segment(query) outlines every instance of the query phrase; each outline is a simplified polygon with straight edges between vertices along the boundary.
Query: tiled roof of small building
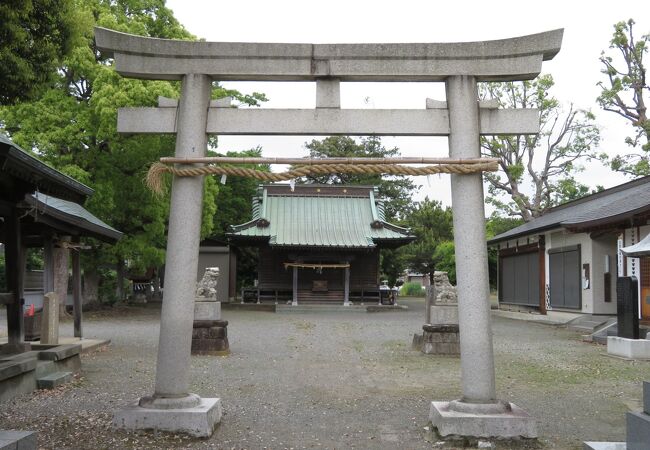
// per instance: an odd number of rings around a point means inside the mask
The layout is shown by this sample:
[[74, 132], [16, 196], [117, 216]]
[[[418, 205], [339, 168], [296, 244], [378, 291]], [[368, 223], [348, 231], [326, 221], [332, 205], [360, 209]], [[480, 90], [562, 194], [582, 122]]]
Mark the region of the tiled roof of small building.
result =
[[631, 218], [636, 215], [650, 212], [650, 175], [570, 202], [551, 209], [542, 216], [494, 237], [488, 243], [492, 244], [517, 237], [560, 227], [576, 230], [615, 223]]
[[253, 219], [245, 224], [233, 226], [229, 236], [232, 240], [259, 240], [266, 241], [273, 246], [300, 247], [359, 248], [372, 248], [382, 243], [391, 245], [408, 243], [414, 239], [409, 230], [386, 222], [380, 200], [375, 198], [376, 193], [374, 187], [311, 185], [296, 185], [293, 193], [288, 185], [267, 185], [261, 187], [259, 195], [253, 200]]
[[84, 230], [88, 234], [103, 240], [112, 241], [118, 240], [122, 237], [122, 233], [104, 222], [91, 213], [82, 206], [76, 203], [43, 194], [38, 192], [26, 198], [26, 200], [34, 209], [34, 214], [39, 215], [47, 215]]

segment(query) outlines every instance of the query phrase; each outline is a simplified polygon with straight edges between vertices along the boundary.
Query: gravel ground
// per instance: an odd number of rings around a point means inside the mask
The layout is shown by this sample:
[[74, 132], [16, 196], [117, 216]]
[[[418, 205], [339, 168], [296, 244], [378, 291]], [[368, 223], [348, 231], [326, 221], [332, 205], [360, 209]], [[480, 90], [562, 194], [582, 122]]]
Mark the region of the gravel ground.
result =
[[[153, 448], [273, 448], [324, 448], [417, 449], [435, 448], [437, 439], [425, 430], [430, 402], [460, 397], [458, 358], [428, 356], [409, 349], [413, 333], [420, 330], [424, 314], [422, 300], [404, 300], [411, 308], [406, 312], [376, 313], [327, 313], [277, 314], [261, 312], [223, 311], [228, 322], [232, 355], [225, 357], [195, 356], [192, 360], [192, 391], [206, 397], [221, 397], [224, 409], [223, 421], [211, 439], [203, 440], [161, 433], [128, 433], [110, 429], [111, 411], [153, 391], [159, 312], [157, 308], [128, 307], [86, 315], [84, 327], [87, 337], [111, 338], [111, 347], [82, 357], [82, 374], [66, 387], [22, 396], [0, 406], [0, 429], [14, 428], [38, 430], [40, 447], [56, 449]], [[603, 356], [604, 347], [580, 342], [577, 334], [550, 326], [494, 317], [493, 323], [499, 397], [517, 403], [538, 420], [540, 438], [538, 443], [497, 443], [497, 448], [541, 448], [580, 449], [582, 440], [624, 440], [624, 411], [640, 408], [641, 380], [650, 378], [650, 363], [633, 363]], [[62, 323], [62, 334], [72, 334], [71, 322]]]

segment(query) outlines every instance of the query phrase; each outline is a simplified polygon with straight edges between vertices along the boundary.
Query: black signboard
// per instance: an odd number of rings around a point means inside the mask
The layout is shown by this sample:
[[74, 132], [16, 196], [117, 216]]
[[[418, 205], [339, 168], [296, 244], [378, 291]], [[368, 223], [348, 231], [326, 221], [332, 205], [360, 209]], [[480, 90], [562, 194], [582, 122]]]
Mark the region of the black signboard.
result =
[[638, 281], [636, 277], [618, 277], [617, 282], [617, 308], [618, 330], [618, 336], [631, 339], [639, 339], [639, 320], [638, 297]]

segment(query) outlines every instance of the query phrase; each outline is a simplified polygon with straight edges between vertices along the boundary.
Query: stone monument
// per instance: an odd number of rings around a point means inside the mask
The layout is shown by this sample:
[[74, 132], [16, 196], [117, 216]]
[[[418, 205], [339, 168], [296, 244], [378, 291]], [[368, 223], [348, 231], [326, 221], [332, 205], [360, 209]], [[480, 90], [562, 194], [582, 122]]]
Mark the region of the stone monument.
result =
[[435, 271], [433, 278], [433, 285], [427, 287], [425, 305], [426, 315], [422, 334], [414, 334], [413, 347], [426, 354], [445, 355], [460, 355], [460, 344], [458, 318], [458, 306], [456, 289], [449, 281], [447, 272]]
[[[563, 29], [519, 37], [490, 41], [453, 43], [319, 44], [196, 42], [149, 38], [95, 28], [96, 48], [114, 59], [116, 72], [131, 78], [181, 81], [180, 100], [151, 108], [126, 108], [118, 110], [118, 133], [176, 133], [175, 157], [186, 161], [176, 164], [176, 168], [192, 168], [206, 155], [207, 135], [310, 135], [448, 136], [450, 160], [480, 159], [480, 135], [526, 135], [539, 133], [539, 111], [532, 109], [500, 109], [491, 103], [479, 102], [477, 82], [531, 80], [541, 73], [543, 61], [550, 60], [560, 51]], [[515, 405], [497, 400], [490, 313], [483, 182], [481, 173], [451, 174], [454, 234], [458, 288], [458, 314], [461, 333], [461, 378], [462, 394], [460, 400], [432, 402], [429, 419], [442, 436], [535, 437], [535, 421]], [[221, 416], [219, 399], [204, 399], [188, 393], [195, 285], [202, 210], [203, 176], [173, 176], [165, 270], [165, 298], [162, 309], [154, 396], [141, 398], [140, 409], [132, 409], [127, 415], [116, 414], [116, 425], [128, 428], [153, 428], [210, 436]], [[211, 100], [212, 83], [223, 81], [302, 81], [316, 84], [316, 108], [310, 109], [233, 108]], [[340, 108], [340, 82], [445, 82], [446, 101], [426, 101], [423, 109], [400, 110], [396, 109], [370, 110]]]
[[205, 269], [205, 272], [197, 287], [195, 301], [194, 317], [191, 352], [193, 354], [204, 355], [208, 354], [222, 356], [226, 355], [230, 353], [227, 332], [228, 321], [221, 320], [221, 302], [217, 301], [217, 286], [219, 274], [219, 267], [210, 267]]

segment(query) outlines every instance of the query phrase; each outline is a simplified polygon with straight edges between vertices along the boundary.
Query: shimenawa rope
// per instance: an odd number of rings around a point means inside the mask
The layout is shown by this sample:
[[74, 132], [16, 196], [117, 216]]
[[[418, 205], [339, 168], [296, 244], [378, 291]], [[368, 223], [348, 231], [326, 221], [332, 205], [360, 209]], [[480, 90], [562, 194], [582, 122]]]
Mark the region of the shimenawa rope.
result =
[[320, 175], [332, 173], [365, 174], [382, 174], [418, 176], [445, 173], [456, 174], [471, 174], [486, 171], [498, 171], [497, 161], [489, 160], [484, 162], [440, 164], [417, 167], [386, 163], [356, 165], [352, 163], [327, 164], [299, 166], [281, 173], [268, 172], [250, 168], [245, 168], [228, 165], [208, 165], [182, 168], [168, 165], [158, 162], [153, 163], [146, 176], [146, 184], [154, 192], [158, 194], [162, 193], [164, 189], [163, 175], [167, 172], [180, 177], [211, 175], [221, 175], [246, 177], [268, 182], [285, 181], [311, 175]]

